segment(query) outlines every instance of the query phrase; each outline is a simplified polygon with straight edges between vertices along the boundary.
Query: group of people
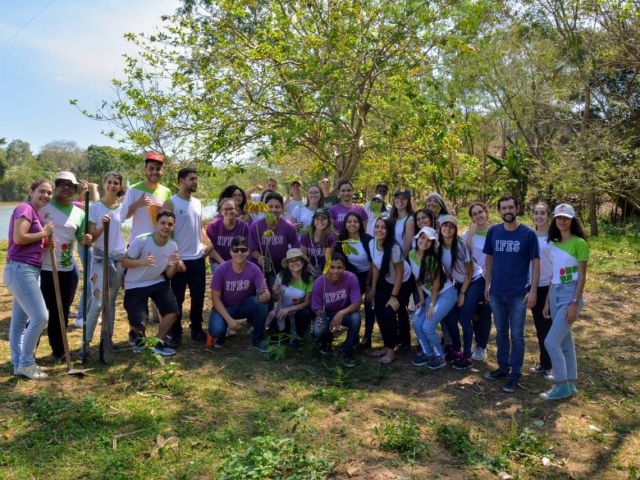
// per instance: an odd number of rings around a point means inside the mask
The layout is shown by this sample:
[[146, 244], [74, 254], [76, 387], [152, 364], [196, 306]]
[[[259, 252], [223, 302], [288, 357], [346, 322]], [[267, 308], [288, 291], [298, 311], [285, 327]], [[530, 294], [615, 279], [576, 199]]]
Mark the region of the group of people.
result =
[[[490, 380], [504, 379], [503, 391], [515, 392], [524, 364], [524, 334], [526, 310], [531, 308], [538, 340], [539, 363], [530, 370], [554, 382], [554, 387], [540, 395], [545, 399], [565, 398], [576, 393], [577, 364], [571, 327], [581, 310], [589, 248], [573, 207], [562, 203], [552, 210], [543, 202], [533, 206], [534, 229], [519, 222], [516, 199], [503, 195], [496, 205], [502, 222], [491, 226], [488, 206], [476, 201], [469, 206], [470, 227], [461, 235], [458, 222], [439, 193], [430, 193], [423, 208], [414, 210], [410, 189], [398, 189], [387, 205], [388, 185], [377, 184], [374, 196], [363, 206], [355, 204], [352, 183], [341, 180], [334, 196], [327, 178], [303, 192], [301, 181], [292, 182], [285, 202], [274, 179], [247, 192], [235, 185], [228, 185], [219, 195], [217, 216], [205, 226], [201, 201], [193, 196], [198, 186], [197, 170], [187, 166], [178, 172], [179, 191], [174, 194], [162, 184], [164, 157], [154, 151], [145, 156], [144, 180], [123, 191], [123, 176], [114, 171], [104, 175], [104, 196], [90, 205], [87, 213], [73, 202], [80, 185], [73, 172], [60, 172], [54, 183], [42, 179], [31, 186], [29, 200], [16, 208], [12, 216], [4, 281], [14, 298], [10, 333], [11, 359], [15, 374], [37, 380], [48, 376], [35, 362], [35, 349], [45, 325], [54, 358], [63, 357], [60, 325], [52, 283], [52, 263], [45, 250], [52, 247], [60, 281], [65, 324], [68, 320], [75, 263], [73, 256], [75, 242], [92, 250], [90, 292], [84, 342], [91, 343], [102, 306], [102, 288], [109, 283], [109, 317], [101, 321], [114, 322], [117, 293], [124, 280], [124, 305], [130, 325], [129, 342], [136, 353], [150, 347], [159, 355], [174, 355], [183, 341], [182, 313], [187, 286], [190, 291], [190, 339], [220, 349], [241, 331], [239, 319], [250, 323], [252, 346], [266, 353], [270, 343], [287, 341], [294, 348], [313, 338], [319, 355], [330, 353], [335, 334], [346, 329], [346, 338], [337, 348], [340, 360], [347, 368], [356, 365], [354, 354], [359, 349], [389, 365], [399, 352], [411, 352], [412, 326], [418, 344], [411, 364], [437, 370], [449, 365], [460, 371], [486, 359], [493, 318], [495, 324], [498, 368], [484, 374]], [[203, 330], [207, 256], [210, 264], [212, 306], [207, 333]], [[159, 326], [155, 342], [146, 342], [146, 330], [152, 309], [158, 312]], [[384, 347], [373, 350], [372, 339], [376, 321]], [[121, 224], [132, 218], [128, 246]], [[104, 262], [109, 262], [108, 280], [103, 279]], [[106, 250], [103, 232], [109, 230]]]

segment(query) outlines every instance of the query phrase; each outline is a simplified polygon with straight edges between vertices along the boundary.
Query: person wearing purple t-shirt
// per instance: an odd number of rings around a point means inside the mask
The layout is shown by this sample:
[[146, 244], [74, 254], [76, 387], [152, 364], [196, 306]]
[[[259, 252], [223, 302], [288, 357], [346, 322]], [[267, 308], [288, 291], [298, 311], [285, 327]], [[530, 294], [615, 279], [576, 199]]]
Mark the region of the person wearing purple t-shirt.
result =
[[211, 285], [213, 306], [209, 321], [209, 334], [215, 339], [214, 348], [223, 348], [227, 329], [238, 330], [236, 319], [247, 318], [253, 327], [252, 345], [263, 354], [267, 351], [263, 341], [265, 323], [268, 312], [267, 302], [271, 299], [264, 277], [259, 267], [248, 261], [249, 249], [245, 237], [238, 236], [233, 239], [231, 245], [231, 260], [225, 262], [218, 266], [214, 272]]
[[253, 257], [263, 269], [270, 291], [275, 281], [275, 276], [282, 268], [282, 261], [286, 256], [287, 251], [291, 248], [299, 248], [300, 246], [295, 226], [280, 216], [283, 214], [283, 199], [280, 194], [272, 192], [266, 195], [265, 200], [269, 210], [269, 216], [252, 223], [249, 229], [248, 245]]
[[329, 351], [333, 338], [333, 332], [339, 331], [343, 325], [347, 328], [347, 338], [341, 348], [342, 352], [341, 361], [345, 367], [354, 367], [353, 350], [358, 341], [358, 336], [361, 322], [359, 310], [360, 309], [361, 293], [356, 275], [346, 270], [346, 258], [340, 252], [334, 252], [331, 257], [331, 261], [328, 272], [317, 279], [314, 283], [312, 293], [312, 309], [317, 317], [314, 323], [314, 333], [317, 340], [320, 353], [325, 355]]
[[237, 236], [247, 237], [248, 225], [238, 217], [238, 206], [233, 198], [225, 198], [220, 201], [218, 208], [222, 216], [211, 221], [206, 229], [206, 233], [212, 244], [209, 255], [212, 272], [219, 265], [227, 261], [231, 260], [231, 241]]
[[39, 338], [47, 322], [48, 316], [47, 308], [39, 286], [40, 274], [45, 238], [52, 236], [54, 228], [53, 221], [43, 225], [38, 212], [51, 201], [54, 186], [47, 180], [38, 180], [31, 185], [29, 201], [18, 205], [13, 211], [9, 225], [7, 263], [4, 270], [4, 284], [13, 297], [9, 338], [10, 342], [11, 359], [14, 369], [14, 374], [36, 380], [47, 379], [47, 374], [40, 370], [35, 361], [35, 352]]
[[354, 212], [360, 216], [366, 231], [368, 218], [366, 210], [361, 206], [353, 204], [353, 187], [349, 181], [344, 180], [340, 182], [338, 187], [340, 202], [330, 208], [330, 213], [333, 224], [336, 231], [340, 232], [345, 216], [350, 212]]
[[335, 247], [336, 241], [331, 224], [329, 212], [325, 209], [318, 209], [313, 215], [311, 224], [308, 232], [302, 235], [300, 242], [303, 253], [308, 256], [310, 263], [310, 267], [315, 278], [321, 275], [324, 268], [327, 257], [330, 257]]

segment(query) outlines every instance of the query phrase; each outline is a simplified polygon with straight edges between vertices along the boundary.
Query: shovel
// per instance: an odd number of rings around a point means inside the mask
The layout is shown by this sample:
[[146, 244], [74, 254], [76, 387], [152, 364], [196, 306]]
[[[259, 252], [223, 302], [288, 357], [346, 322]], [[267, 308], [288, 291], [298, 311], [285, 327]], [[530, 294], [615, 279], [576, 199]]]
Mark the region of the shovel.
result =
[[114, 359], [112, 338], [113, 332], [113, 326], [111, 322], [110, 307], [111, 309], [110, 300], [109, 280], [110, 272], [109, 247], [109, 230], [110, 222], [104, 222], [103, 225], [103, 278], [102, 301], [102, 318], [100, 348], [100, 361], [106, 364], [112, 364]]
[[73, 369], [71, 362], [68, 341], [61, 297], [56, 256], [53, 248], [49, 248], [52, 267], [53, 281], [59, 320], [64, 349], [67, 368], [67, 374], [83, 376], [88, 371], [92, 370], [92, 368], [86, 369]]

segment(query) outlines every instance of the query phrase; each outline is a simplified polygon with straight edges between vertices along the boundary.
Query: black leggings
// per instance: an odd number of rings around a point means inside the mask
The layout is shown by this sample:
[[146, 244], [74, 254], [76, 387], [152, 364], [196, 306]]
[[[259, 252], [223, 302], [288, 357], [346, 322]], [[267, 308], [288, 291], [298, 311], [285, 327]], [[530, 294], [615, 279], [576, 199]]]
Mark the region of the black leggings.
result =
[[[53, 280], [53, 271], [41, 270], [41, 284], [40, 286], [47, 309], [49, 313], [48, 327], [47, 329], [49, 344], [55, 357], [61, 358], [65, 354], [61, 328], [58, 313], [57, 304]], [[68, 325], [69, 312], [72, 299], [71, 292], [73, 285], [73, 278], [77, 274], [72, 270], [70, 271], [58, 271], [58, 277], [60, 286], [61, 300], [65, 326]]]
[[375, 320], [375, 316], [374, 307], [372, 303], [368, 300], [366, 298], [367, 280], [369, 276], [369, 270], [364, 272], [354, 272], [358, 279], [361, 294], [365, 296], [364, 306], [365, 316], [365, 329], [363, 339], [371, 339], [372, 337]]
[[548, 370], [552, 369], [552, 365], [550, 357], [545, 347], [544, 342], [552, 324], [552, 318], [545, 318], [542, 314], [549, 289], [549, 286], [542, 286], [537, 288], [537, 301], [533, 308], [531, 309], [537, 336], [539, 347], [539, 363], [544, 370]]
[[399, 304], [399, 310], [395, 313], [392, 308], [386, 305], [390, 298], [394, 286], [388, 282], [383, 277], [378, 283], [374, 303], [375, 313], [382, 336], [385, 348], [394, 349], [398, 343], [409, 346], [411, 337], [408, 311], [407, 309], [409, 302], [410, 296], [414, 288], [414, 281], [412, 276], [410, 279], [403, 283], [397, 296]]

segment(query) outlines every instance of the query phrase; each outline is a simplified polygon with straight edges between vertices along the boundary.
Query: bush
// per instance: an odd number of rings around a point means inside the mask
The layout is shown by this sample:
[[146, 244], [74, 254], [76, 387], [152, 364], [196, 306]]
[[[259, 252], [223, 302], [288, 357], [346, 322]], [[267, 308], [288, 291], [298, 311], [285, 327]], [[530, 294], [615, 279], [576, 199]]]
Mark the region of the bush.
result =
[[380, 427], [376, 427], [375, 431], [378, 436], [380, 445], [382, 449], [398, 453], [404, 460], [413, 461], [428, 450], [429, 444], [423, 441], [421, 432], [414, 417], [412, 417], [402, 414], [388, 415], [384, 418]]
[[278, 438], [271, 436], [261, 436], [252, 438], [248, 443], [240, 442], [241, 451], [234, 451], [224, 464], [220, 480], [246, 480], [250, 479], [279, 480], [318, 480], [327, 478], [333, 469], [333, 464], [319, 455], [312, 455], [293, 438]]

